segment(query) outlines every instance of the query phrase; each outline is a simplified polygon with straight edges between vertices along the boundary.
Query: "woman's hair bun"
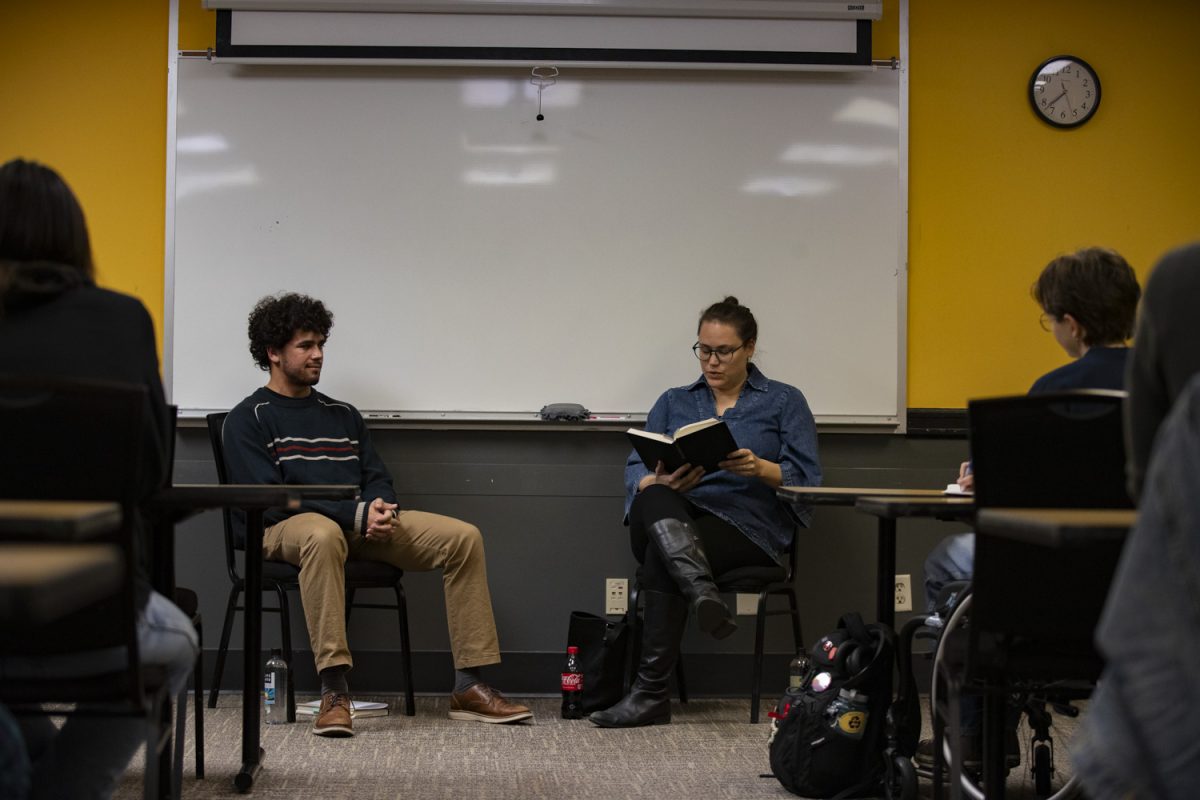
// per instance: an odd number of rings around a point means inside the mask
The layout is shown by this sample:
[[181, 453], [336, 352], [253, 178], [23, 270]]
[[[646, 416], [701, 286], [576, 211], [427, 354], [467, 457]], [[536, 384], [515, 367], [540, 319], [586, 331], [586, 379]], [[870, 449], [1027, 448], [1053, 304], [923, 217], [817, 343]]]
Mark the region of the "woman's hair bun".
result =
[[734, 306], [740, 305], [738, 299], [734, 296], [726, 296], [723, 301], [723, 303]]

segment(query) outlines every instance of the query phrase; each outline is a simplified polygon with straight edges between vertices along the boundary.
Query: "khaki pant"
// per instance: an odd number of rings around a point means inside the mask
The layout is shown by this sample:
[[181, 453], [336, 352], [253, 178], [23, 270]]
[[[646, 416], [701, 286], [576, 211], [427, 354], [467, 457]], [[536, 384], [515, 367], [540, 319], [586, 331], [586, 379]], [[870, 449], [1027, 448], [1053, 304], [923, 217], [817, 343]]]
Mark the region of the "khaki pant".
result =
[[455, 667], [460, 669], [499, 663], [500, 653], [488, 586], [482, 536], [476, 526], [451, 517], [420, 511], [398, 511], [399, 530], [390, 541], [369, 541], [357, 532], [343, 532], [338, 524], [326, 516], [313, 512], [298, 514], [264, 530], [263, 558], [287, 562], [300, 567], [299, 586], [317, 670], [353, 663], [346, 637], [344, 564], [347, 559], [382, 561], [407, 571], [442, 570], [450, 640]]

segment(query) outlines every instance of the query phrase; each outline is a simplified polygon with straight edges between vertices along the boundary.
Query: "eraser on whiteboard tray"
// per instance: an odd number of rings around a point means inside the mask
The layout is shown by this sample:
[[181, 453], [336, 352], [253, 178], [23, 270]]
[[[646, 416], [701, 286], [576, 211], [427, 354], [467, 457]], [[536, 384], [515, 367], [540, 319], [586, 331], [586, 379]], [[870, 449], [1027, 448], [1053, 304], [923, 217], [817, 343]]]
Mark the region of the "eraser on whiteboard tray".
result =
[[574, 421], [581, 421], [587, 419], [590, 415], [589, 410], [580, 404], [570, 403], [553, 403], [542, 407], [539, 413], [540, 419], [545, 420]]

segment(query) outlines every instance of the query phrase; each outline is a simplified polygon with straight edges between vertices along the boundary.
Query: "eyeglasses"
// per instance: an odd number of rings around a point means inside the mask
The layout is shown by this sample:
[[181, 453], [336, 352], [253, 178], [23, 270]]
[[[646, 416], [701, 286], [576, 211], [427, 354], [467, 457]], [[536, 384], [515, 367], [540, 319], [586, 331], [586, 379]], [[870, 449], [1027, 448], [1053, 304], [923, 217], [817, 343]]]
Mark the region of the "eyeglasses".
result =
[[745, 344], [732, 348], [726, 348], [714, 349], [698, 342], [691, 347], [693, 352], [700, 361], [707, 361], [716, 356], [718, 363], [727, 363], [735, 353], [745, 347]]
[[1044, 331], [1049, 332], [1053, 331], [1053, 324], [1059, 320], [1057, 316], [1047, 312], [1043, 312], [1039, 317], [1039, 324]]

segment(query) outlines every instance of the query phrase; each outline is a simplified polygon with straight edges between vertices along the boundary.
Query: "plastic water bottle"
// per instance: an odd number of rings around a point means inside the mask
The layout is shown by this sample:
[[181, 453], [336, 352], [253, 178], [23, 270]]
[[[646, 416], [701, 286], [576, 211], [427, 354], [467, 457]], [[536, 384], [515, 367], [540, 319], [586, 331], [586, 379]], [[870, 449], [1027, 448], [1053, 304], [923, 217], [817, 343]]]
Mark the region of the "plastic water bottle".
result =
[[281, 655], [280, 649], [276, 648], [271, 650], [271, 654], [265, 665], [263, 692], [263, 719], [266, 724], [281, 724], [287, 722], [287, 713], [288, 669], [287, 664]]
[[581, 694], [583, 687], [583, 679], [578, 657], [578, 646], [568, 646], [566, 661], [561, 677], [562, 699], [562, 719], [579, 719], [583, 717]]
[[801, 689], [804, 685], [811, 667], [811, 661], [805, 653], [801, 652], [792, 659], [789, 665], [789, 688], [796, 689]]

